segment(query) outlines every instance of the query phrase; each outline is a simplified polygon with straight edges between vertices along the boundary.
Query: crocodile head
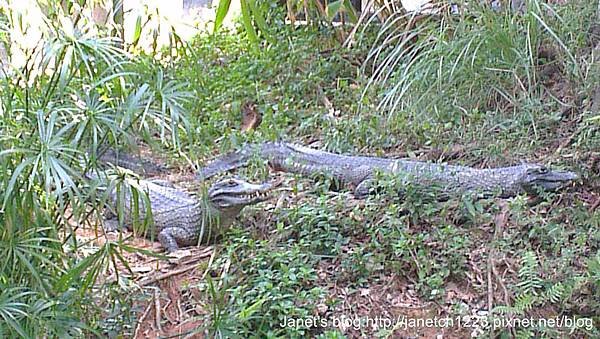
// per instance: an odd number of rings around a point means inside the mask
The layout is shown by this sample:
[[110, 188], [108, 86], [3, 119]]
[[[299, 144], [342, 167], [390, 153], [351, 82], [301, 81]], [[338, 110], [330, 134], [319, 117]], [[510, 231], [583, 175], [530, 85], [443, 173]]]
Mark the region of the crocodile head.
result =
[[528, 164], [525, 173], [521, 179], [521, 185], [528, 193], [537, 193], [541, 189], [549, 191], [554, 191], [565, 186], [579, 178], [577, 174], [569, 171], [553, 170], [542, 165], [532, 164]]
[[228, 178], [219, 181], [212, 185], [208, 191], [208, 198], [209, 202], [222, 211], [225, 210], [234, 212], [238, 212], [246, 206], [264, 201], [269, 198], [269, 193], [272, 188], [272, 185], [268, 183], [258, 184], [253, 184], [237, 178]]

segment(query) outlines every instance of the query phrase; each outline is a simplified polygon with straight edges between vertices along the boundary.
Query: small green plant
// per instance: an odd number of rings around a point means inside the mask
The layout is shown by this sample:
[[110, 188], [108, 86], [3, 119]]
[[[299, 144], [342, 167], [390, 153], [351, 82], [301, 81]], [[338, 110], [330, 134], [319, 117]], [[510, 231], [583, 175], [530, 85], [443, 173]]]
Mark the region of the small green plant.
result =
[[[492, 312], [501, 317], [523, 317], [532, 313], [535, 308], [540, 308], [550, 304], [561, 304], [568, 296], [586, 280], [581, 277], [575, 277], [563, 282], [549, 283], [542, 279], [539, 272], [539, 260], [533, 251], [526, 251], [521, 258], [521, 267], [518, 273], [519, 281], [516, 286], [517, 290], [517, 294], [512, 305], [504, 305], [496, 306]], [[553, 328], [538, 327], [534, 326], [531, 328], [517, 328], [517, 336], [532, 337], [534, 332], [557, 331]], [[578, 330], [589, 331], [593, 331], [593, 328], [583, 329]], [[577, 329], [570, 329], [573, 331]]]
[[240, 235], [234, 238], [229, 251], [229, 260], [237, 265], [239, 272], [234, 275], [226, 276], [218, 283], [221, 287], [217, 289], [217, 283], [210, 278], [200, 287], [210, 292], [212, 312], [207, 328], [212, 335], [227, 337], [246, 337], [250, 335], [267, 336], [273, 335], [284, 336], [295, 336], [307, 333], [305, 328], [283, 327], [279, 325], [285, 317], [300, 318], [310, 316], [316, 301], [322, 296], [319, 288], [310, 286], [315, 279], [314, 260], [309, 255], [303, 254], [300, 247], [290, 242], [288, 248], [274, 248], [266, 242], [256, 242]]

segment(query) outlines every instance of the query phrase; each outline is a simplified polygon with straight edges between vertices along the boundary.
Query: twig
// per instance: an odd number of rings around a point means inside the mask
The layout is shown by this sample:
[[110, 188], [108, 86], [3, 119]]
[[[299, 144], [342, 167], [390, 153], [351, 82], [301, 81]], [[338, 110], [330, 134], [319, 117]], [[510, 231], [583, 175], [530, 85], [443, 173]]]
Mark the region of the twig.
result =
[[219, 289], [221, 289], [223, 284], [225, 275], [229, 272], [229, 269], [231, 265], [231, 259], [229, 256], [223, 266], [223, 269], [221, 273], [220, 280], [218, 286]]
[[594, 203], [590, 206], [589, 211], [591, 213], [593, 213], [600, 205], [600, 197], [598, 197]]
[[320, 99], [327, 110], [328, 111], [328, 115], [332, 118], [336, 116], [334, 115], [335, 111], [333, 104], [331, 102], [327, 97], [324, 92], [323, 88], [319, 85], [317, 83], [317, 94]]
[[370, 11], [369, 11], [372, 6], [373, 6], [374, 2], [374, 0], [370, 0], [364, 8], [362, 9], [361, 14], [357, 22], [347, 37], [343, 44], [343, 47], [350, 48], [353, 41], [356, 33], [359, 28], [360, 27]]
[[160, 289], [156, 288], [154, 291], [154, 296], [155, 316], [155, 321], [157, 328], [159, 332], [162, 332], [161, 321], [161, 317], [160, 296]]
[[[495, 271], [494, 262], [494, 258], [496, 254], [496, 242], [500, 234], [502, 229], [507, 223], [508, 205], [503, 201], [498, 203], [501, 209], [499, 213], [494, 217], [494, 221], [495, 227], [492, 241], [490, 242], [490, 246], [488, 251], [487, 270], [487, 287], [488, 315], [491, 316], [492, 312], [494, 299], [493, 280], [493, 274]], [[490, 328], [490, 337], [493, 337], [493, 328]]]
[[494, 264], [492, 267], [492, 271], [496, 279], [496, 280], [502, 289], [503, 291], [503, 297], [504, 301], [507, 306], [510, 304], [510, 300], [508, 291], [505, 285], [502, 280], [503, 280], [498, 273], [497, 269], [496, 268]]
[[493, 305], [493, 292], [492, 271], [493, 260], [492, 257], [492, 249], [490, 249], [488, 254], [487, 267], [487, 296], [488, 312], [491, 316]]
[[197, 261], [206, 257], [210, 253], [214, 251], [214, 247], [210, 246], [201, 252], [187, 259], [180, 264], [185, 265], [190, 263], [194, 263], [191, 265], [189, 265], [176, 270], [170, 271], [156, 276], [150, 277], [146, 277], [140, 280], [138, 284], [141, 287], [163, 280], [172, 276], [187, 272], [197, 266]]
[[182, 318], [184, 315], [184, 313], [181, 306], [181, 298], [178, 298], [176, 302], [177, 309], [178, 313], [178, 319], [182, 319]]
[[560, 153], [564, 148], [568, 147], [575, 138], [581, 131], [581, 128], [578, 128], [566, 138], [562, 141], [552, 154], [549, 154], [545, 157], [543, 158], [548, 159], [551, 155], [555, 155]]
[[157, 276], [145, 278], [141, 280], [138, 284], [140, 287], [145, 286], [165, 279], [178, 274], [184, 273], [197, 267], [197, 264], [193, 264], [182, 268], [164, 273]]
[[138, 338], [138, 334], [141, 327], [141, 325], [149, 313], [151, 309], [152, 304], [150, 303], [149, 302], [144, 312], [138, 321], [135, 329], [133, 339]]
[[169, 262], [173, 264], [181, 265], [185, 265], [199, 261], [199, 259], [202, 259], [206, 257], [214, 250], [214, 246], [209, 246], [205, 248], [200, 252], [186, 256], [178, 258], [174, 257], [170, 257]]
[[216, 255], [216, 251], [213, 251], [208, 263], [206, 269], [201, 278], [201, 280], [204, 280], [209, 271], [214, 259]]
[[172, 303], [173, 305], [173, 299], [169, 299], [166, 305], [162, 308], [168, 321], [172, 324], [176, 324], [177, 322], [173, 319], [172, 318], [167, 311], [167, 310]]

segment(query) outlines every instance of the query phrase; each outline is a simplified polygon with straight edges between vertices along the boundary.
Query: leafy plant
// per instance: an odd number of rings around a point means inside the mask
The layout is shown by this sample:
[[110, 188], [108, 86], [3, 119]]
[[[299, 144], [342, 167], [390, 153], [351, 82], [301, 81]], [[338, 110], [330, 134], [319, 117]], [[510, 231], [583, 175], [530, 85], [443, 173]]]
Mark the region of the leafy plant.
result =
[[[274, 41], [269, 32], [268, 26], [262, 9], [254, 0], [240, 0], [241, 10], [241, 20], [247, 34], [249, 40], [254, 43], [258, 43], [258, 32], [262, 33], [265, 38], [272, 43]], [[219, 30], [226, 16], [229, 11], [231, 0], [220, 0], [217, 9], [213, 31], [215, 32]]]
[[[554, 8], [537, 0], [527, 1], [527, 11], [522, 15], [506, 11], [496, 12], [487, 7], [471, 4], [461, 10], [462, 16], [441, 12], [439, 16], [429, 16], [419, 21], [411, 21], [412, 14], [400, 10], [387, 18], [369, 55], [367, 65], [372, 65], [369, 86], [382, 86], [386, 88], [378, 108], [394, 114], [400, 113], [427, 112], [421, 119], [439, 119], [447, 122], [476, 110], [489, 110], [493, 105], [502, 110], [514, 110], [535, 105], [544, 105], [535, 101], [544, 77], [538, 73], [548, 61], [545, 57], [547, 49], [552, 51], [553, 64], [564, 71], [565, 76], [578, 81], [582, 80], [581, 66], [573, 56], [573, 50], [579, 43], [564, 25], [565, 19], [560, 14], [571, 15], [569, 7]], [[581, 29], [585, 30], [589, 22], [581, 21]], [[405, 20], [406, 25], [398, 27], [399, 20]], [[515, 88], [523, 89], [516, 93]]]
[[[533, 252], [529, 251], [524, 253], [521, 259], [521, 267], [518, 272], [519, 280], [517, 287], [519, 291], [515, 298], [513, 305], [506, 305], [496, 306], [492, 311], [502, 316], [525, 316], [537, 308], [543, 307], [547, 304], [558, 304], [570, 295], [579, 286], [586, 280], [581, 277], [575, 277], [563, 282], [558, 282], [553, 284], [549, 284], [541, 279], [539, 272], [539, 265], [537, 256]], [[529, 337], [533, 336], [533, 331], [545, 331], [545, 328], [518, 328], [518, 335]]]
[[[271, 10], [274, 8], [279, 8], [285, 3], [285, 11], [292, 25], [295, 26], [300, 15], [308, 22], [322, 22], [331, 25], [334, 19], [342, 19], [347, 18], [351, 23], [355, 23], [359, 20], [356, 10], [350, 0], [339, 0], [328, 3], [323, 3], [318, 0], [287, 0], [284, 2], [270, 1], [241, 0], [241, 22], [250, 41], [256, 45], [259, 41], [259, 33], [272, 45], [275, 41], [273, 31], [274, 22], [283, 22], [283, 19], [273, 20], [273, 16], [283, 17], [283, 9], [279, 10]], [[213, 32], [216, 33], [221, 27], [225, 18], [229, 12], [231, 0], [220, 0], [217, 8]]]
[[[122, 221], [124, 205], [132, 206], [134, 213], [143, 213], [151, 219], [145, 194], [134, 182], [124, 177], [108, 179], [108, 189], [101, 191], [98, 183], [91, 180], [98, 171], [98, 158], [108, 146], [126, 146], [128, 140], [149, 135], [157, 128], [164, 143], [179, 147], [180, 134], [185, 133], [188, 120], [184, 102], [190, 98], [183, 85], [170, 80], [158, 65], [152, 68], [156, 78], [150, 79], [136, 69], [116, 38], [98, 35], [99, 29], [90, 18], [80, 14], [82, 4], [70, 1], [65, 7], [54, 2], [35, 4], [21, 10], [38, 15], [43, 19], [37, 25], [25, 19], [19, 7], [2, 7], [1, 13], [6, 33], [0, 36], [5, 45], [12, 45], [3, 65], [4, 76], [0, 80], [1, 91], [0, 146], [0, 252], [7, 259], [0, 267], [0, 284], [4, 287], [2, 297], [5, 302], [1, 314], [7, 325], [0, 328], [4, 335], [32, 337], [76, 335], [95, 330], [90, 327], [98, 313], [87, 298], [99, 274], [111, 264], [121, 263], [128, 267], [121, 252], [135, 250], [119, 242], [108, 242], [93, 254], [79, 261], [76, 254], [80, 248], [72, 223], [90, 225], [89, 215], [101, 215], [110, 191], [116, 191], [118, 214]], [[39, 44], [22, 43], [19, 37], [26, 36], [32, 38], [31, 34], [39, 34]], [[9, 286], [23, 286], [16, 290]]]
[[[289, 249], [281, 248], [271, 248], [266, 242], [258, 243], [239, 235], [229, 248], [230, 253], [228, 257], [240, 265], [241, 271], [233, 276], [223, 276], [218, 284], [223, 287], [217, 288], [217, 283], [210, 278], [200, 287], [207, 290], [211, 298], [212, 312], [207, 328], [212, 335], [228, 337], [246, 337], [250, 335], [270, 336], [277, 335], [299, 335], [306, 334], [306, 328], [283, 328], [279, 325], [283, 320], [284, 316], [301, 318], [309, 315], [314, 306], [314, 301], [322, 294], [319, 288], [311, 288], [306, 285], [314, 279], [313, 259], [300, 252], [300, 247], [296, 245]], [[256, 256], [246, 257], [247, 245], [258, 251]]]

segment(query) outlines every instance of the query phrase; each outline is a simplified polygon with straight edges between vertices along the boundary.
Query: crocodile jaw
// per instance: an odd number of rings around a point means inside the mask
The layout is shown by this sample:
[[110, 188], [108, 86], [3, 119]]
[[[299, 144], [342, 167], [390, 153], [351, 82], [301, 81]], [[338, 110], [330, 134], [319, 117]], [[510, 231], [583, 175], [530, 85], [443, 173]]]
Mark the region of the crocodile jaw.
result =
[[225, 209], [238, 208], [240, 209], [248, 205], [255, 204], [266, 200], [270, 197], [269, 194], [272, 188], [272, 184], [268, 183], [256, 184], [249, 183], [240, 179], [230, 178], [215, 183], [209, 190], [208, 198], [211, 203], [218, 208]]
[[548, 191], [555, 191], [578, 179], [579, 177], [576, 173], [567, 171], [555, 170], [551, 170], [541, 166], [536, 166], [528, 170], [523, 180], [523, 186], [527, 192], [534, 192], [540, 189]]

